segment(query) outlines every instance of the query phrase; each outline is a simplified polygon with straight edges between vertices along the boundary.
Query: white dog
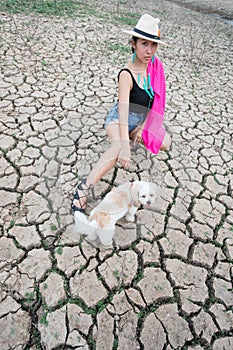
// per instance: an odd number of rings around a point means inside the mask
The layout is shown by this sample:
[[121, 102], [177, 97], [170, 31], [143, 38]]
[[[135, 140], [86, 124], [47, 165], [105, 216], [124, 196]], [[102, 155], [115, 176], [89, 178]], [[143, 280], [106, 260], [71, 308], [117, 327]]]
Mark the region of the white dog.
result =
[[78, 211], [74, 212], [76, 230], [81, 234], [87, 235], [89, 240], [95, 240], [98, 236], [102, 244], [107, 245], [111, 245], [115, 230], [115, 223], [121, 218], [125, 216], [126, 220], [132, 222], [134, 221], [136, 213], [140, 204], [146, 207], [150, 207], [155, 202], [156, 196], [156, 185], [150, 182], [138, 181], [128, 182], [117, 187], [111, 190], [97, 206], [97, 207], [92, 210], [88, 219], [84, 214]]

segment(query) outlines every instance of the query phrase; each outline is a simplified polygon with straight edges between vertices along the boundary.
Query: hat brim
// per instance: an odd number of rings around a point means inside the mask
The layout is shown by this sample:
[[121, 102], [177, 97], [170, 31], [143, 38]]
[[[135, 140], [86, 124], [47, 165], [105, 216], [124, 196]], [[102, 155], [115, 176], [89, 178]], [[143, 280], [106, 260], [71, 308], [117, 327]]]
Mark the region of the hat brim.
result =
[[168, 44], [164, 42], [161, 40], [149, 38], [146, 36], [140, 34], [131, 30], [132, 31], [123, 30], [123, 32], [139, 38], [148, 40], [154, 42], [162, 44], [167, 46]]

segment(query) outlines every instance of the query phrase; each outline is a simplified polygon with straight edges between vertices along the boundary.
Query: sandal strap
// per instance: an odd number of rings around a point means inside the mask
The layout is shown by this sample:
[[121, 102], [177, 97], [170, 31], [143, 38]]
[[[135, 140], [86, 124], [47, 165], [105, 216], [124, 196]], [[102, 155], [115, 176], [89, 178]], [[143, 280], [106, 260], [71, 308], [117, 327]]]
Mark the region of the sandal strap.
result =
[[85, 213], [85, 208], [82, 207], [80, 203], [80, 207], [76, 207], [72, 202], [71, 207], [71, 208], [73, 212], [78, 211], [82, 212], [80, 213]]
[[[86, 182], [87, 182], [87, 178], [85, 178], [77, 185], [77, 189], [83, 191], [89, 191], [91, 187], [91, 185], [88, 186]], [[86, 187], [85, 189], [83, 186], [84, 184]]]
[[[77, 189], [83, 191], [83, 192], [87, 192], [87, 196], [88, 196], [90, 191], [92, 192], [93, 199], [94, 197], [94, 186], [91, 184], [87, 185], [87, 178], [85, 178], [78, 184]], [[85, 189], [83, 186], [84, 184], [86, 187]]]
[[[85, 207], [83, 207], [87, 204], [82, 205], [80, 199], [83, 198], [87, 198], [87, 197], [91, 188], [92, 190], [94, 186], [90, 185], [89, 186], [86, 184], [87, 180], [85, 177], [78, 185], [75, 193], [73, 199], [71, 206], [72, 210], [75, 211], [79, 211], [83, 213], [85, 212]], [[80, 201], [79, 202], [80, 207], [76, 207], [74, 203], [73, 204], [74, 200]], [[80, 195], [78, 191], [82, 191], [83, 193], [83, 195]], [[84, 184], [86, 187], [85, 189], [83, 186]]]

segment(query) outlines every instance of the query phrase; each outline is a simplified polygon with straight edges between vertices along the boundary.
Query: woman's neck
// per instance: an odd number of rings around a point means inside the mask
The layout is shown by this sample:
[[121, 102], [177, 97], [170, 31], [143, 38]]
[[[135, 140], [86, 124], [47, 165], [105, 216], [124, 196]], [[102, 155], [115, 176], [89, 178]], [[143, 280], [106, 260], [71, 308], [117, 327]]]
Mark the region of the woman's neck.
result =
[[148, 64], [145, 64], [138, 60], [135, 60], [134, 64], [133, 62], [132, 64], [132, 60], [130, 60], [127, 65], [130, 70], [136, 74], [140, 73], [143, 74], [141, 73], [146, 73]]

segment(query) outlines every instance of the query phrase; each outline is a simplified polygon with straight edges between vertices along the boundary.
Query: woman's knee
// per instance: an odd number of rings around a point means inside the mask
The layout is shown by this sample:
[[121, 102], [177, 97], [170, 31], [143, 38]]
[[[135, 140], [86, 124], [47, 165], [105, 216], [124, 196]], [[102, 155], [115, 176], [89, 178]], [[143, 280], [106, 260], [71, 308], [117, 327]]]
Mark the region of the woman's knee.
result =
[[171, 144], [171, 138], [169, 134], [167, 133], [166, 132], [161, 148], [159, 149], [164, 150], [168, 150], [170, 148]]

